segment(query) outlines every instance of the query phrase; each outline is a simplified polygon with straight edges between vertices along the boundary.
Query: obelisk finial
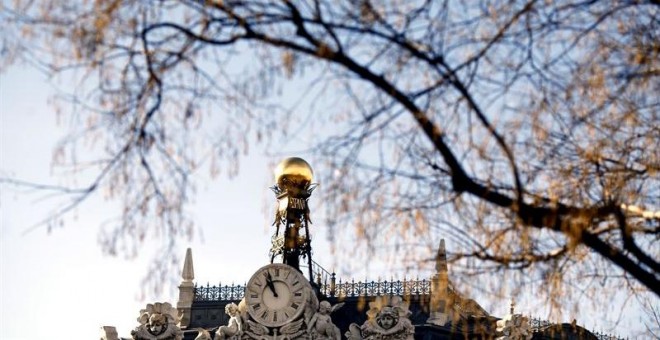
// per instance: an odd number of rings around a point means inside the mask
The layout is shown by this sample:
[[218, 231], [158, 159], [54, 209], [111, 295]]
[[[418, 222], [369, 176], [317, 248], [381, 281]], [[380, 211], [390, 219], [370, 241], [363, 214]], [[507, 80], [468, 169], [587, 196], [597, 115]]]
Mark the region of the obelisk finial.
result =
[[447, 273], [448, 271], [447, 259], [446, 257], [445, 240], [441, 238], [440, 242], [436, 257], [436, 271], [439, 273]]
[[180, 321], [181, 327], [185, 328], [189, 326], [191, 319], [191, 310], [194, 297], [194, 272], [191, 248], [187, 248], [182, 273], [182, 281], [179, 287], [179, 299], [177, 303], [177, 308], [181, 316]]
[[194, 272], [191, 248], [187, 248], [182, 273], [183, 282], [192, 282], [193, 279], [194, 281]]
[[428, 323], [440, 326], [445, 326], [452, 316], [452, 301], [449, 289], [448, 269], [446, 255], [445, 243], [444, 239], [441, 239], [435, 260], [436, 262], [436, 274], [432, 277], [431, 288], [430, 315], [428, 321]]

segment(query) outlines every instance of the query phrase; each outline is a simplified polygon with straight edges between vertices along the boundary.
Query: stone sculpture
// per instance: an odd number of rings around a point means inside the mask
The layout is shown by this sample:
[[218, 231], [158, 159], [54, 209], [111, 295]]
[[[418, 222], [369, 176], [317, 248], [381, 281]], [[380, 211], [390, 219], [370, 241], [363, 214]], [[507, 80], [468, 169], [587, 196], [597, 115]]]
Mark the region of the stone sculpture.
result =
[[137, 321], [141, 324], [131, 332], [133, 340], [180, 340], [184, 338], [180, 329], [177, 325], [178, 319], [177, 314], [177, 310], [168, 303], [155, 303], [147, 305], [146, 309], [141, 310]]
[[335, 311], [342, 307], [345, 303], [340, 303], [333, 306], [327, 301], [322, 301], [319, 305], [318, 312], [316, 312], [307, 325], [308, 332], [313, 339], [324, 340], [341, 340], [341, 334], [338, 327], [331, 321], [331, 314]]
[[215, 335], [214, 340], [235, 339], [239, 339], [243, 332], [243, 322], [239, 312], [239, 308], [235, 303], [230, 303], [225, 306], [225, 313], [230, 316], [228, 323], [228, 325], [219, 327]]
[[532, 338], [532, 330], [529, 323], [529, 319], [520, 314], [510, 314], [501, 319], [496, 322], [497, 327], [496, 330], [501, 335], [495, 339], [499, 340], [528, 340]]
[[201, 328], [198, 328], [197, 331], [198, 331], [198, 335], [196, 336], [194, 340], [212, 340], [210, 333], [206, 330]]
[[374, 301], [369, 303], [368, 319], [361, 327], [354, 323], [349, 326], [349, 330], [345, 335], [350, 340], [413, 340], [414, 332], [414, 327], [409, 319], [410, 312], [406, 303], [399, 296], [394, 296], [390, 298], [386, 297], [379, 297]]
[[115, 327], [109, 326], [104, 326], [102, 327], [101, 328], [101, 335], [100, 339], [103, 340], [119, 340], [118, 334]]

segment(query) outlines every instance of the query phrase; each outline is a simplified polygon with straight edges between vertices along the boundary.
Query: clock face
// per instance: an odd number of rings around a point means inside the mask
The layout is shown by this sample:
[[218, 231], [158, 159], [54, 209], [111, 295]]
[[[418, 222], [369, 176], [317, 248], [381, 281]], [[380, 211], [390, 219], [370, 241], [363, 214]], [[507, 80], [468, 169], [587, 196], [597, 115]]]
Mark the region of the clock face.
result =
[[252, 276], [247, 285], [245, 296], [248, 312], [256, 321], [263, 325], [271, 327], [279, 327], [297, 318], [304, 310], [310, 290], [309, 285], [305, 277], [294, 268], [284, 264], [271, 264], [261, 268]]

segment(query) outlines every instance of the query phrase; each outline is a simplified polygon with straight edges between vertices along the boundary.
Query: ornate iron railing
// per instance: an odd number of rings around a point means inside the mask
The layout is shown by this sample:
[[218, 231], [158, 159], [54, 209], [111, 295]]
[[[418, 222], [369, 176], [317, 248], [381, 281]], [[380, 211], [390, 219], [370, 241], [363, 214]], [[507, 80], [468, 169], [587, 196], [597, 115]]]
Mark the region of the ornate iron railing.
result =
[[413, 295], [429, 295], [431, 292], [431, 280], [416, 280], [368, 281], [362, 282], [353, 280], [349, 282], [341, 282], [341, 279], [338, 283], [332, 282], [321, 286], [321, 292], [327, 296], [350, 297], [396, 295], [402, 296]]
[[[369, 297], [392, 295], [406, 296], [411, 295], [430, 295], [431, 291], [431, 280], [425, 280], [369, 281], [363, 282], [354, 280], [345, 282], [340, 281], [336, 282], [335, 275], [331, 274], [326, 282], [321, 283], [319, 288], [322, 294], [333, 297], [358, 297], [362, 296]], [[205, 286], [195, 286], [195, 294], [194, 301], [233, 301], [240, 300], [244, 297], [245, 285], [225, 285], [211, 286], [208, 284]]]
[[614, 335], [601, 332], [597, 332], [593, 331], [591, 332], [600, 340], [625, 340], [624, 338], [620, 337]]
[[241, 300], [244, 296], [245, 289], [245, 285], [227, 285], [223, 286], [220, 284], [217, 286], [211, 286], [208, 284], [205, 286], [195, 286], [194, 291], [195, 295], [194, 297], [194, 301], [232, 301]]

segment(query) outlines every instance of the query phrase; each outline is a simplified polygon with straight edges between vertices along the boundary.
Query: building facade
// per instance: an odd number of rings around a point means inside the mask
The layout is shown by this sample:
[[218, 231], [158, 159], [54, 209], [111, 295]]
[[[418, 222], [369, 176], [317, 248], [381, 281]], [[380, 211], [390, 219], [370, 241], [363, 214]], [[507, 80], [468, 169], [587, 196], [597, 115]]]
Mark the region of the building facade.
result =
[[[436, 272], [431, 278], [419, 280], [355, 282], [343, 281], [313, 261], [309, 233], [309, 210], [307, 201], [315, 187], [312, 168], [301, 158], [290, 158], [281, 162], [276, 171], [276, 184], [271, 188], [276, 194], [278, 208], [275, 217], [270, 262], [255, 272], [245, 285], [219, 286], [195, 285], [192, 252], [187, 249], [177, 303], [151, 303], [138, 313], [138, 325], [131, 333], [132, 340], [223, 340], [418, 340], [443, 339], [602, 339], [606, 337], [594, 334], [573, 323], [554, 324], [516, 314], [512, 304], [509, 314], [500, 317], [491, 315], [474, 300], [462, 295], [452, 283], [448, 269], [444, 239], [439, 243], [436, 258]], [[112, 327], [101, 327], [101, 340], [118, 340], [117, 331]]]

